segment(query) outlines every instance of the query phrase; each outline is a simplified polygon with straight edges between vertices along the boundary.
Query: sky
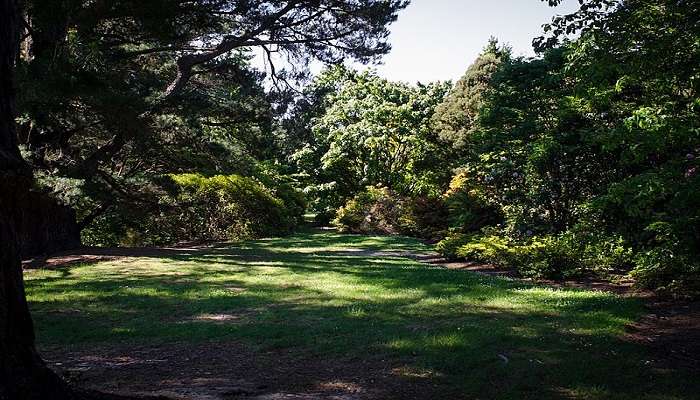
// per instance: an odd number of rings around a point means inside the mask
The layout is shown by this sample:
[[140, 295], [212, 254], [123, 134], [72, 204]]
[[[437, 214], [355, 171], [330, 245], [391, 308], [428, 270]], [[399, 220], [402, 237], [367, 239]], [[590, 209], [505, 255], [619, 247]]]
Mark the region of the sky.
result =
[[389, 41], [394, 49], [383, 60], [383, 65], [375, 67], [381, 76], [391, 80], [411, 82], [427, 82], [439, 80], [457, 80], [475, 59], [486, 44], [490, 36], [494, 36], [502, 43], [511, 44], [515, 55], [534, 56], [531, 44], [533, 38], [542, 35], [541, 25], [548, 23], [555, 14], [566, 14], [577, 10], [578, 0], [566, 0], [558, 7], [549, 7], [546, 3], [539, 0], [412, 0], [411, 4], [399, 14], [397, 22], [390, 26], [391, 34]]
[[[542, 25], [551, 21], [553, 15], [570, 13], [578, 8], [578, 0], [564, 0], [559, 7], [550, 7], [542, 0], [412, 0], [410, 5], [399, 13], [397, 21], [390, 26], [392, 51], [382, 59], [382, 64], [370, 66], [386, 79], [412, 83], [459, 79], [482, 50], [491, 36], [512, 47], [514, 55], [533, 56], [532, 39], [542, 34]], [[259, 69], [266, 70], [266, 64], [262, 51], [256, 51], [253, 63]], [[321, 64], [313, 64], [312, 73], [318, 73], [322, 68]], [[368, 66], [352, 64], [356, 69], [363, 70]]]

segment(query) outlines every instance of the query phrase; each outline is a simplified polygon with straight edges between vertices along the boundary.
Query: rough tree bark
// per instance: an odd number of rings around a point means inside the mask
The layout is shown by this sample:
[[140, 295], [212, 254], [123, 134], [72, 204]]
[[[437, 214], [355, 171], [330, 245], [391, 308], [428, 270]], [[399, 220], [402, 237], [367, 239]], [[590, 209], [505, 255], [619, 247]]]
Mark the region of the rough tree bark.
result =
[[17, 0], [0, 0], [0, 400], [29, 399], [71, 399], [73, 396], [65, 383], [48, 368], [40, 357], [35, 347], [33, 326], [26, 300], [23, 282], [16, 222], [18, 206], [29, 192], [32, 182], [31, 170], [23, 160], [18, 149], [14, 117], [15, 113], [15, 93], [13, 79], [13, 69], [18, 52], [20, 20]]

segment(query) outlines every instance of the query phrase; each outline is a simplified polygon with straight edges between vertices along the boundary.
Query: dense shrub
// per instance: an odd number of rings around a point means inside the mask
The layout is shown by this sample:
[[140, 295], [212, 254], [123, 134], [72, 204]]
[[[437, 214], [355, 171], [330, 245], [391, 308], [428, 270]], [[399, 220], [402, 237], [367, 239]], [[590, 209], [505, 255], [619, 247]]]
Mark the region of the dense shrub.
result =
[[392, 191], [386, 188], [368, 187], [366, 190], [360, 193], [350, 200], [336, 212], [336, 217], [332, 222], [341, 232], [360, 233], [377, 233], [398, 234], [401, 230], [399, 221], [405, 207], [404, 200], [400, 198]]
[[444, 194], [444, 202], [448, 210], [449, 225], [452, 229], [467, 233], [470, 232], [476, 232], [486, 226], [495, 225], [502, 221], [502, 217], [497, 207], [494, 207], [475, 181], [470, 175], [466, 169], [462, 169], [458, 173], [454, 175], [450, 183], [448, 191]]
[[439, 197], [421, 196], [415, 196], [405, 200], [399, 222], [401, 233], [434, 241], [441, 239], [445, 236], [449, 221], [449, 211], [443, 199]]
[[253, 179], [235, 175], [206, 177], [196, 174], [170, 175], [176, 186], [176, 193], [169, 200], [172, 204], [162, 217], [156, 219], [159, 225], [164, 226], [171, 237], [168, 241], [179, 240], [218, 240], [241, 239], [283, 234], [288, 232], [295, 226], [298, 216], [292, 212], [297, 211], [295, 202], [292, 208], [288, 208], [284, 201], [274, 195], [272, 190], [266, 188]]
[[326, 226], [331, 224], [331, 223], [334, 219], [336, 215], [336, 212], [332, 210], [323, 210], [318, 212], [317, 212], [314, 217], [314, 223], [317, 225], [322, 226]]
[[349, 201], [337, 211], [333, 224], [342, 232], [363, 233], [404, 234], [430, 239], [438, 238], [447, 227], [447, 210], [443, 202], [438, 198], [418, 196], [412, 198], [401, 196], [386, 188], [368, 187]]
[[573, 230], [559, 235], [544, 235], [515, 239], [493, 228], [487, 228], [478, 234], [452, 234], [437, 244], [437, 250], [448, 259], [465, 259], [483, 262], [516, 269], [523, 276], [542, 278], [558, 278], [593, 274], [603, 275], [620, 270], [628, 270], [632, 262], [632, 251], [621, 238], [604, 236], [587, 238]]
[[297, 224], [303, 223], [303, 217], [307, 207], [307, 202], [306, 197], [300, 188], [298, 182], [288, 175], [284, 175], [280, 173], [272, 168], [264, 168], [264, 164], [260, 163], [255, 177], [262, 183], [264, 187], [269, 189], [273, 195], [283, 201], [287, 213], [294, 219]]
[[654, 238], [645, 250], [638, 252], [635, 257], [635, 267], [630, 274], [644, 286], [657, 288], [664, 292], [675, 293], [684, 292], [690, 295], [700, 296], [700, 248], [686, 248], [687, 240], [681, 239], [670, 224], [664, 223], [657, 223], [652, 225], [646, 230], [654, 234]]
[[220, 175], [208, 177], [198, 174], [173, 174], [163, 178], [162, 189], [156, 204], [144, 209], [123, 210], [119, 209], [112, 210], [96, 221], [91, 228], [84, 231], [83, 237], [88, 239], [89, 244], [114, 245], [158, 245], [186, 241], [235, 240], [286, 234], [303, 220], [304, 206], [303, 195], [284, 182], [269, 181], [269, 185], [276, 184], [270, 189], [252, 178], [235, 175]]
[[444, 257], [449, 260], [456, 260], [462, 258], [462, 256], [458, 255], [458, 250], [463, 246], [469, 243], [473, 239], [474, 235], [472, 234], [465, 234], [457, 232], [452, 233], [440, 241], [436, 245], [436, 250]]

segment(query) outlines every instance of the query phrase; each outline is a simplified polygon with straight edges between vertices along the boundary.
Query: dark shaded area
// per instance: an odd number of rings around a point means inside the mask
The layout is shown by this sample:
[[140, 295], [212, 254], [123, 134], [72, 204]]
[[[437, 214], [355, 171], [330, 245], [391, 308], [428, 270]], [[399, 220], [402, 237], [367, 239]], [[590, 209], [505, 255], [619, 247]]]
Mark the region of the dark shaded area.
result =
[[700, 302], [685, 302], [657, 301], [647, 303], [648, 314], [633, 324], [629, 326], [627, 338], [632, 341], [641, 344], [650, 348], [657, 363], [667, 368], [682, 368], [695, 371], [700, 375]]
[[23, 259], [38, 255], [50, 254], [66, 250], [77, 248], [81, 246], [80, 235], [80, 229], [76, 220], [75, 212], [72, 208], [60, 204], [45, 193], [37, 192], [29, 192], [17, 209], [18, 234], [20, 245], [20, 252]]
[[0, 0], [0, 399], [5, 400], [23, 399], [30, 400], [48, 398], [50, 393], [54, 399], [72, 399], [72, 394], [52, 371], [41, 360], [35, 348], [33, 326], [27, 305], [22, 277], [17, 209], [21, 208], [33, 180], [29, 166], [23, 160], [17, 144], [15, 125], [16, 105], [15, 101], [14, 68], [19, 40], [19, 17], [17, 0]]
[[260, 351], [242, 343], [230, 342], [195, 344], [171, 343], [160, 345], [112, 346], [73, 351], [53, 349], [45, 351], [50, 363], [60, 364], [57, 368], [69, 379], [112, 392], [156, 393], [177, 398], [184, 396], [195, 399], [211, 396], [224, 399], [251, 398], [290, 398], [299, 400], [322, 399], [407, 398], [428, 399], [439, 394], [445, 398], [459, 398], [459, 391], [421, 377], [400, 376], [400, 370], [410, 359], [388, 359], [380, 355], [361, 357], [340, 355], [333, 357], [310, 354], [301, 354], [285, 349], [272, 349]]

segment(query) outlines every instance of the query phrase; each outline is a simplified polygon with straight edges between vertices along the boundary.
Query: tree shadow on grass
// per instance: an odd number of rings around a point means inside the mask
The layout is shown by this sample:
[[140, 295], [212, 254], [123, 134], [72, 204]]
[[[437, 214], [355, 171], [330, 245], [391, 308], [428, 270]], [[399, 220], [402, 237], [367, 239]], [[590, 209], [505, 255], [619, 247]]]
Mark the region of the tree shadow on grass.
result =
[[121, 343], [160, 344], [175, 342], [241, 341], [260, 351], [283, 349], [304, 357], [331, 359], [346, 357], [365, 358], [379, 354], [395, 363], [397, 379], [410, 379], [417, 374], [469, 398], [694, 398], [700, 387], [692, 371], [671, 371], [652, 368], [643, 347], [619, 339], [625, 325], [640, 315], [640, 302], [606, 293], [575, 290], [554, 290], [516, 281], [427, 266], [402, 257], [373, 257], [365, 251], [397, 248], [425, 250], [418, 242], [401, 239], [309, 233], [292, 237], [163, 254], [98, 264], [88, 267], [72, 266], [29, 278], [27, 284], [40, 342], [57, 346]]

